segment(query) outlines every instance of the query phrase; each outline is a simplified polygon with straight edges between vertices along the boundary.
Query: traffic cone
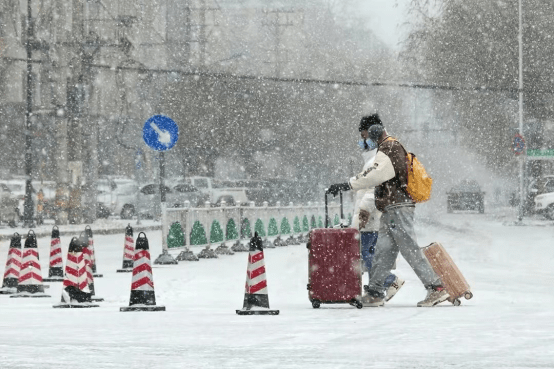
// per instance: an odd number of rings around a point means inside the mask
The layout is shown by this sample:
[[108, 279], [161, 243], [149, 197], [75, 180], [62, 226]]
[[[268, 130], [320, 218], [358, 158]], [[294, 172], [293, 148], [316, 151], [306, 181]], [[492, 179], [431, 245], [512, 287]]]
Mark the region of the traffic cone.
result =
[[[263, 247], [263, 243], [257, 232], [250, 241], [250, 247], [247, 271], [247, 277], [246, 281], [244, 301], [242, 310], [235, 310], [238, 315], [278, 315], [280, 310], [270, 310], [268, 296], [267, 282], [265, 274], [265, 269]], [[258, 308], [253, 310], [254, 306]]]
[[10, 244], [3, 281], [2, 287], [0, 290], [0, 294], [13, 294], [17, 292], [18, 281], [19, 279], [22, 261], [21, 241], [21, 237], [18, 233], [14, 233], [11, 239]]
[[129, 223], [126, 228], [125, 233], [124, 251], [123, 256], [122, 269], [115, 270], [117, 272], [132, 272], [133, 270], [134, 247], [134, 243], [133, 230]]
[[43, 281], [64, 281], [63, 272], [63, 268], [62, 251], [60, 241], [60, 233], [58, 227], [54, 226], [52, 230], [51, 238], [50, 255], [49, 273], [47, 278], [44, 278]]
[[85, 228], [85, 236], [88, 242], [88, 247], [90, 254], [92, 272], [93, 276], [99, 278], [99, 277], [103, 277], [103, 274], [101, 274], [97, 273], [97, 268], [96, 264], [95, 251], [93, 236], [92, 230], [90, 226], [88, 224]]
[[44, 289], [39, 258], [36, 236], [33, 230], [30, 230], [27, 235], [23, 249], [21, 270], [18, 282], [17, 293], [11, 296], [11, 298], [26, 297], [44, 298], [51, 296], [44, 293]]
[[86, 261], [83, 251], [88, 244], [85, 238], [79, 238], [73, 237], [69, 246], [67, 258], [61, 298], [61, 303], [53, 306], [55, 308], [81, 308], [98, 307], [100, 306], [91, 302], [92, 295], [89, 289], [86, 268]]
[[156, 306], [154, 284], [152, 270], [151, 266], [148, 240], [142, 231], [138, 236], [136, 241], [134, 259], [133, 274], [130, 298], [129, 306], [120, 308], [120, 312], [133, 311], [165, 311], [165, 306]]
[[78, 238], [83, 241], [83, 247], [82, 251], [84, 256], [87, 281], [88, 286], [91, 296], [91, 300], [99, 302], [105, 300], [102, 298], [96, 297], [95, 293], [94, 278], [96, 275], [93, 274], [93, 270], [92, 268], [93, 264], [92, 259], [92, 252], [90, 248], [91, 247], [90, 240], [85, 231], [85, 235]]

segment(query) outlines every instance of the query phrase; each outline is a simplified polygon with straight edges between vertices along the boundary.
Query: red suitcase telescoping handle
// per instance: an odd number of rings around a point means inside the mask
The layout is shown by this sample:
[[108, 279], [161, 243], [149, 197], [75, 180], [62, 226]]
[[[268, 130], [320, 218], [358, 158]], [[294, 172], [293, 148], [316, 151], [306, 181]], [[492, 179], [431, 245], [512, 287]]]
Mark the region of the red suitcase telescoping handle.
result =
[[[330, 221], [328, 214], [328, 196], [329, 192], [326, 188], [325, 195], [325, 228], [328, 228], [331, 222]], [[340, 204], [340, 215], [341, 219], [344, 219], [343, 206], [343, 198], [342, 191], [339, 190]]]

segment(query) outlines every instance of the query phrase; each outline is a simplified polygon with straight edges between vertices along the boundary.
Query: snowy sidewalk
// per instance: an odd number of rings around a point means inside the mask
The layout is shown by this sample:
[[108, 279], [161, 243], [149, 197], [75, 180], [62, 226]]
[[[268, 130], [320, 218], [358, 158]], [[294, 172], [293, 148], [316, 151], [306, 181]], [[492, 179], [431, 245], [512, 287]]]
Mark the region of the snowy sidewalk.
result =
[[[139, 225], [137, 225], [137, 220], [124, 220], [112, 218], [108, 219], [97, 219], [91, 224], [59, 225], [60, 236], [77, 236], [84, 230], [87, 225], [90, 225], [94, 235], [100, 235], [124, 233], [126, 225], [130, 224], [136, 234], [142, 231], [146, 231], [161, 230], [161, 221], [147, 220], [141, 220]], [[10, 240], [12, 236], [15, 232], [19, 233], [24, 238], [30, 229], [20, 226], [13, 228], [3, 225], [0, 229], [0, 240]], [[31, 229], [37, 234], [37, 238], [50, 236], [54, 225], [54, 220], [47, 219], [43, 225], [37, 226]]]

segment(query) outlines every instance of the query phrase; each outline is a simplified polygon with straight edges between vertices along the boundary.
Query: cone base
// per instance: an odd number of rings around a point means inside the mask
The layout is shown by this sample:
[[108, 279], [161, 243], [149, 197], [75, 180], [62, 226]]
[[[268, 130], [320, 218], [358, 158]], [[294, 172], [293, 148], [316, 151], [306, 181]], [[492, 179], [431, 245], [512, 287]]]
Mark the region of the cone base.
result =
[[279, 310], [246, 310], [242, 309], [244, 310], [236, 310], [236, 313], [239, 315], [279, 315]]
[[103, 274], [93, 273], [93, 277], [98, 278], [102, 278], [103, 276]]
[[0, 289], [0, 294], [13, 294], [17, 293], [17, 287], [13, 287], [15, 288], [4, 288]]
[[166, 311], [165, 306], [160, 306], [146, 305], [139, 304], [135, 305], [126, 307], [120, 307], [120, 312], [137, 311]]
[[85, 308], [100, 307], [99, 305], [87, 303], [61, 303], [57, 305], [53, 305], [53, 308]]
[[121, 273], [132, 272], [133, 270], [133, 268], [128, 268], [130, 269], [120, 269], [116, 270], [117, 273]]
[[48, 278], [43, 278], [43, 282], [61, 282], [65, 279], [62, 277], [46, 277]]
[[41, 293], [33, 293], [23, 292], [21, 293], [17, 293], [13, 295], [10, 296], [10, 298], [49, 298], [52, 296], [47, 294]]
[[58, 267], [50, 267], [49, 269], [48, 278], [59, 278], [63, 279], [64, 274], [63, 269], [64, 268]]

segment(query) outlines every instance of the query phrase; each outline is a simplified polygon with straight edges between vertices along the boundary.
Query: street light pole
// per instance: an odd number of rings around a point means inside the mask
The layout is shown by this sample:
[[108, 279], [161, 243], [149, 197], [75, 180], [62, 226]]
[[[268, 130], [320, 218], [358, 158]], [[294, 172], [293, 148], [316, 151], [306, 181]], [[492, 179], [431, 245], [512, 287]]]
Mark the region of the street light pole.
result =
[[[519, 22], [518, 35], [519, 57], [519, 134], [523, 137], [523, 43], [522, 37], [523, 33], [522, 26], [522, 0], [518, 0], [518, 14]], [[526, 155], [524, 152], [520, 157], [519, 170], [519, 190], [520, 198], [518, 210], [518, 221], [521, 222], [523, 218], [524, 208], [524, 170]]]
[[26, 45], [25, 43], [27, 58], [26, 71], [27, 75], [26, 98], [25, 127], [25, 190], [24, 213], [24, 227], [34, 227], [33, 215], [34, 213], [34, 203], [32, 197], [31, 172], [32, 172], [32, 140], [31, 131], [32, 127], [31, 123], [32, 107], [33, 104], [32, 99], [32, 44], [33, 32], [31, 20], [31, 0], [27, 0], [27, 11], [26, 34]]

